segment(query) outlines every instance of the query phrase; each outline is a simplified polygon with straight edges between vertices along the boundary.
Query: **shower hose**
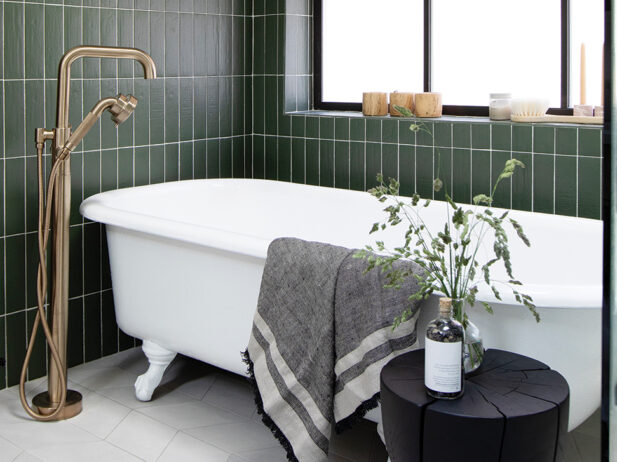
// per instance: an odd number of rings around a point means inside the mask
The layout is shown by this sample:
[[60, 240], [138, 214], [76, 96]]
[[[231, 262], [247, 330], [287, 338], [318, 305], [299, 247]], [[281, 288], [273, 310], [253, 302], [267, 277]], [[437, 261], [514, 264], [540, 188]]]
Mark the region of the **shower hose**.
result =
[[[49, 177], [46, 194], [44, 190], [43, 157], [44, 141], [37, 138], [37, 163], [38, 185], [38, 240], [39, 262], [37, 273], [37, 301], [38, 307], [20, 377], [19, 392], [21, 403], [27, 413], [36, 420], [45, 421], [54, 420], [63, 409], [66, 402], [67, 385], [64, 365], [59, 355], [57, 347], [54, 343], [45, 312], [45, 301], [47, 290], [47, 276], [46, 253], [49, 238], [52, 203], [59, 171], [71, 151], [65, 147], [61, 149], [53, 163]], [[48, 414], [40, 414], [28, 404], [25, 392], [25, 384], [28, 366], [30, 361], [39, 324], [41, 324], [51, 353], [51, 359], [59, 372], [59, 376], [62, 393], [58, 404], [54, 411]]]

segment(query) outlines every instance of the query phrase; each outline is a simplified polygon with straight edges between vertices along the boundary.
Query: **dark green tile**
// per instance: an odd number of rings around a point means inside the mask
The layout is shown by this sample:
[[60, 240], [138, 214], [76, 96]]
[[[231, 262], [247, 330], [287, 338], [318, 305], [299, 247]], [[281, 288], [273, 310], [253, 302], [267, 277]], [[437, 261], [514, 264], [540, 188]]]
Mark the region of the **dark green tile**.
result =
[[[510, 208], [511, 196], [510, 192], [511, 190], [511, 178], [505, 178], [500, 181], [495, 192], [493, 205], [496, 207], [506, 208]], [[510, 152], [493, 151], [492, 154], [491, 191], [504, 167], [507, 160], [511, 158]]]
[[524, 125], [516, 125], [516, 124], [512, 126], [512, 150], [522, 152], [532, 152], [532, 126]]
[[83, 226], [84, 255], [83, 258], [83, 271], [84, 289], [85, 293], [93, 293], [101, 290], [101, 259], [100, 252], [102, 235], [101, 234], [101, 225], [98, 223], [90, 223]]
[[228, 178], [232, 177], [232, 147], [230, 139], [221, 139], [219, 149], [220, 173], [221, 178]]
[[320, 186], [333, 187], [334, 185], [334, 142], [330, 140], [325, 140], [321, 139], [320, 144], [319, 158], [320, 160]]
[[278, 16], [266, 16], [265, 21], [265, 38], [266, 42], [265, 55], [265, 73], [269, 75], [274, 75], [278, 73], [278, 52], [276, 44], [278, 31]]
[[180, 79], [179, 111], [180, 123], [180, 141], [187, 141], [193, 139], [193, 125], [194, 121], [193, 106], [193, 79]]
[[253, 178], [257, 178], [261, 179], [265, 178], [265, 137], [259, 135], [255, 135], [253, 142]]
[[123, 148], [118, 150], [118, 188], [124, 188], [133, 186], [133, 172], [134, 148]]
[[180, 38], [179, 27], [180, 23], [178, 14], [174, 13], [165, 13], [165, 77], [175, 77], [180, 75], [179, 68], [180, 44]]
[[351, 118], [350, 121], [350, 139], [353, 141], [365, 141], [366, 137], [365, 132], [366, 134], [366, 119], [362, 118]]
[[[116, 11], [109, 9], [101, 9], [100, 14], [100, 23], [101, 45], [110, 46], [117, 46], [117, 18]], [[101, 76], [106, 77], [115, 78], [117, 75], [117, 59], [101, 59]], [[162, 67], [163, 62], [159, 63]]]
[[452, 123], [435, 123], [434, 127], [435, 145], [442, 147], [452, 147]]
[[382, 144], [382, 172], [385, 178], [394, 178], [398, 180], [399, 175], [398, 168], [398, 146], [394, 144]]
[[292, 138], [291, 142], [292, 144], [292, 181], [296, 183], [305, 183], [305, 140], [300, 138]]
[[518, 168], [512, 178], [512, 208], [517, 210], [532, 211], [532, 174], [533, 170], [532, 163], [532, 155], [528, 153], [517, 152], [513, 152], [513, 157], [522, 162], [525, 166], [525, 168]]
[[[64, 8], [64, 40], [63, 45], [65, 50], [68, 50], [72, 48], [83, 44], [82, 26], [83, 22], [81, 9], [77, 8]], [[81, 78], [83, 75], [83, 60], [78, 60], [71, 65], [71, 78]]]
[[471, 154], [472, 168], [472, 198], [480, 194], [490, 195], [491, 178], [490, 159], [490, 153], [486, 151], [472, 150]]
[[244, 79], [240, 77], [234, 77], [232, 83], [231, 108], [232, 112], [231, 116], [232, 120], [232, 134], [235, 136], [240, 135], [244, 133]]
[[350, 189], [365, 191], [365, 144], [357, 142], [350, 142]]
[[383, 132], [382, 133], [382, 141], [385, 143], [399, 143], [398, 134], [398, 120], [394, 119], [384, 119], [382, 127]]
[[208, 140], [206, 145], [207, 153], [207, 178], [218, 178], [221, 176], [220, 171], [220, 158], [219, 153], [220, 143], [216, 140]]
[[194, 36], [193, 40], [194, 48], [194, 75], [199, 76], [203, 76], [207, 74], [206, 55], [206, 51], [207, 47], [205, 39], [207, 34], [206, 27], [207, 22], [206, 20], [206, 16], [202, 15], [194, 15], [193, 20], [194, 18], [193, 32]]
[[80, 298], [69, 300], [68, 311], [68, 331], [69, 333], [67, 339], [67, 367], [72, 367], [83, 363], [83, 344], [84, 340], [83, 323], [83, 298]]
[[112, 291], [110, 290], [102, 293], [101, 301], [102, 301], [101, 311], [102, 329], [102, 348], [104, 356], [118, 352], [118, 328], [116, 322]]
[[306, 117], [306, 137], [309, 138], [319, 138], [319, 129], [320, 119], [317, 117]]
[[194, 72], [194, 58], [195, 54], [193, 42], [194, 33], [193, 30], [193, 23], [194, 19], [192, 14], [179, 14], [179, 21], [179, 75], [187, 77], [195, 75]]
[[[100, 10], [96, 8], [83, 8], [83, 41], [88, 44], [95, 45], [99, 45], [100, 37]], [[100, 59], [89, 58], [83, 60], [83, 73], [85, 78], [95, 78], [100, 76]], [[148, 47], [144, 49], [151, 49]], [[152, 55], [152, 50], [150, 52]]]
[[[38, 237], [37, 233], [31, 233], [26, 235], [26, 307], [30, 308], [38, 306], [37, 289], [37, 276], [39, 261]], [[48, 256], [48, 266], [50, 262], [50, 258]]]
[[5, 148], [4, 157], [16, 157], [25, 155], [25, 138], [24, 115], [24, 81], [6, 81], [4, 83], [6, 116], [4, 121], [5, 123]]
[[577, 154], [577, 133], [578, 129], [571, 127], [560, 127], [556, 129], [556, 154], [571, 155], [573, 156]]
[[232, 135], [232, 116], [231, 112], [232, 82], [230, 78], [221, 78], [219, 81], [219, 137], [227, 137]]
[[279, 137], [278, 140], [278, 181], [291, 181], [291, 170], [292, 166], [291, 149], [291, 142], [290, 138]]
[[468, 149], [462, 149], [454, 148], [452, 157], [453, 171], [452, 199], [456, 202], [461, 203], [471, 203], [471, 151]]
[[11, 79], [20, 79], [24, 77], [24, 4], [8, 2], [4, 6], [4, 41], [3, 45], [4, 53], [4, 78]]
[[150, 149], [150, 183], [160, 183], [164, 181], [164, 164], [165, 166], [164, 146], [151, 146]]
[[255, 17], [253, 25], [254, 45], [254, 57], [253, 59], [254, 73], [262, 76], [265, 72], [266, 49], [265, 42], [265, 17]]
[[242, 75], [244, 72], [244, 64], [245, 60], [244, 53], [244, 30], [245, 18], [241, 17], [231, 17], [232, 25], [232, 51], [231, 55], [232, 59], [231, 66], [231, 74], [236, 75]]
[[179, 79], [173, 78], [166, 78], [165, 83], [165, 143], [179, 141], [179, 101], [180, 96]]
[[149, 53], [154, 60], [157, 66], [157, 75], [163, 77], [165, 76], [165, 35], [163, 32], [165, 29], [165, 17], [164, 13], [152, 12], [150, 14], [150, 49]]
[[25, 253], [25, 235], [5, 237], [5, 248], [6, 268], [5, 275], [6, 283], [5, 287], [6, 293], [6, 312], [9, 313], [25, 309], [26, 300], [26, 296]]
[[411, 128], [411, 123], [407, 120], [399, 120], [399, 142], [402, 144], [414, 145], [416, 142], [416, 136], [415, 132]]
[[150, 86], [150, 144], [159, 144], [164, 142], [165, 126], [165, 80], [161, 79], [151, 81]]
[[[207, 178], [207, 143], [205, 140], [201, 140], [194, 143], [194, 178], [199, 179]], [[137, 157], [136, 159], [136, 166], [137, 164]], [[137, 177], [136, 180], [137, 183]]]
[[101, 331], [101, 294], [97, 294], [89, 295], [84, 297], [84, 351], [85, 355], [84, 360], [87, 362], [100, 358], [102, 354], [101, 348], [102, 344]]
[[[86, 111], [89, 111], [96, 103], [100, 97], [100, 81], [96, 80], [85, 80], [83, 83], [83, 106]], [[82, 142], [82, 150], [99, 150], [101, 146], [101, 133], [98, 126], [96, 125], [89, 131]]]
[[424, 198], [433, 198], [433, 182], [434, 178], [433, 163], [433, 149], [429, 147], [417, 146], [416, 149], [416, 189], [418, 194]]
[[555, 213], [561, 215], [576, 216], [577, 190], [576, 192], [577, 159], [574, 157], [556, 156], [555, 161]]
[[[38, 4], [25, 4], [25, 25], [26, 29], [25, 38], [25, 77], [29, 79], [44, 77], [44, 62], [42, 49], [44, 51], [44, 35], [42, 34], [44, 21], [44, 5]], [[9, 31], [4, 32], [9, 33]]]
[[304, 137], [305, 135], [305, 117], [303, 116], [292, 116], [291, 118], [292, 130], [292, 136], [295, 137]]
[[482, 123], [475, 123], [471, 125], [471, 144], [473, 149], [490, 149], [490, 124]]
[[399, 148], [399, 170], [400, 194], [404, 196], [412, 196], [415, 192], [415, 147], [408, 145], [401, 145]]
[[150, 132], [149, 114], [150, 110], [149, 86], [149, 82], [145, 80], [136, 80], [134, 83], [134, 94], [138, 99], [138, 106], [132, 117], [133, 121], [134, 135], [134, 143], [138, 146], [144, 146], [149, 144]]
[[602, 155], [601, 140], [602, 133], [601, 129], [586, 129], [580, 128], [578, 131], [578, 143], [579, 155], [584, 156], [590, 156], [599, 157]]
[[267, 76], [265, 79], [265, 98], [266, 102], [265, 111], [265, 134], [277, 135], [277, 121], [278, 121], [276, 105], [275, 103], [277, 95], [277, 78], [272, 76]]
[[27, 327], [26, 320], [26, 311], [21, 311], [16, 313], [6, 316], [5, 320], [6, 324], [6, 343], [7, 365], [7, 386], [12, 386], [18, 384], [26, 349], [26, 340], [25, 335]]
[[69, 298], [77, 297], [83, 294], [82, 272], [83, 258], [83, 236], [82, 227], [77, 226], [69, 227]]
[[7, 235], [22, 233], [25, 231], [25, 214], [24, 210], [25, 206], [25, 158], [5, 159], [5, 231]]
[[83, 159], [84, 169], [84, 175], [83, 179], [84, 183], [84, 198], [99, 193], [101, 190], [100, 177], [101, 152], [96, 151], [84, 153]]
[[101, 152], [101, 191], [109, 191], [107, 190], [117, 189], [117, 150], [109, 150]]
[[245, 159], [245, 137], [239, 136], [232, 139], [232, 170], [234, 178], [245, 178], [245, 171], [247, 167]]
[[382, 142], [382, 120], [378, 119], [366, 118], [366, 140], [373, 142]]
[[190, 142], [180, 144], [180, 180], [184, 180], [193, 179], [193, 144], [194, 143]]
[[416, 133], [417, 144], [423, 146], [434, 146], [434, 124], [431, 122], [426, 122], [420, 121], [416, 124], [420, 126], [420, 128]]
[[511, 151], [512, 147], [511, 124], [491, 124], [491, 144], [493, 150], [498, 150]]
[[265, 0], [265, 14], [268, 15], [272, 15], [277, 14], [278, 10], [278, 1], [280, 0]]
[[467, 123], [459, 122], [457, 123], [453, 123], [453, 147], [458, 148], [471, 148], [471, 125]]
[[177, 181], [179, 178], [179, 146], [176, 144], [169, 144], [165, 146], [165, 181]]
[[554, 213], [554, 156], [542, 155], [534, 155], [533, 160], [533, 173], [534, 177], [533, 186], [533, 212]]
[[321, 117], [319, 120], [319, 137], [322, 139], [326, 139], [330, 140], [334, 139], [334, 118], [326, 117]]
[[553, 127], [536, 126], [533, 127], [533, 149], [534, 153], [546, 153], [553, 154], [555, 149], [554, 143], [555, 131]]
[[[71, 201], [69, 215], [70, 213], [70, 226], [82, 223], [82, 217], [79, 211], [79, 207], [83, 199], [82, 181], [83, 163], [83, 153], [75, 152], [71, 154], [70, 164], [71, 176]], [[35, 162], [33, 162], [31, 168], [33, 173], [36, 167], [34, 166]], [[30, 203], [35, 204], [34, 199]], [[33, 184], [32, 188], [34, 191], [35, 187]], [[31, 222], [36, 221], [33, 218]], [[29, 178], [28, 181], [32, 181]]]
[[366, 165], [366, 173], [365, 184], [367, 189], [374, 188], [377, 184], [377, 174], [382, 173], [382, 164], [381, 151], [382, 145], [378, 143], [366, 143], [365, 159]]
[[[0, 316], [0, 358], [6, 359], [4, 354], [5, 350], [5, 318]], [[6, 380], [5, 367], [0, 366], [0, 389], [4, 389], [6, 386]], [[1, 4], [0, 7], [1, 9]]]
[[602, 184], [601, 159], [585, 158], [579, 158], [578, 171], [578, 216], [588, 218], [601, 219]]
[[244, 139], [244, 156], [245, 154], [244, 163], [244, 178], [253, 178], [253, 136], [248, 134], [243, 137]]
[[31, 154], [35, 153], [33, 141], [33, 136], [36, 128], [45, 127], [45, 109], [41, 102], [44, 101], [44, 80], [30, 80], [25, 82], [26, 118], [26, 128], [25, 132], [26, 136], [26, 154]]
[[[45, 376], [47, 373], [47, 354], [45, 341], [41, 331], [40, 324], [39, 326], [38, 334], [34, 342], [34, 346], [32, 350], [32, 353], [28, 367], [27, 380], [33, 380], [37, 378]], [[37, 310], [30, 310], [26, 312], [27, 322], [27, 334], [29, 340], [30, 338], [32, 329], [37, 312]]]
[[433, 196], [435, 200], [445, 200], [445, 195], [448, 194], [451, 198], [452, 194], [452, 148], [443, 147], [439, 148], [435, 148], [434, 173], [435, 178], [441, 179], [443, 185], [440, 191], [434, 191]]
[[107, 243], [107, 237], [104, 226], [101, 226], [101, 286], [101, 290], [107, 290], [112, 288], [111, 277], [111, 271], [109, 261], [109, 253]]
[[278, 166], [277, 143], [277, 138], [273, 136], [265, 136], [265, 178], [267, 179], [276, 180], [278, 177]]
[[[307, 139], [306, 142], [306, 183], [312, 185], [319, 185], [319, 141], [314, 139]], [[307, 125], [309, 119], [307, 117]]]
[[[101, 148], [115, 148], [118, 144], [118, 131], [113, 121], [109, 117], [100, 119], [101, 133]], [[101, 93], [104, 95], [113, 95], [117, 93], [116, 80], [114, 79], [101, 80]]]
[[350, 173], [350, 146], [348, 141], [335, 141], [335, 171], [334, 186], [338, 188], [349, 189]]

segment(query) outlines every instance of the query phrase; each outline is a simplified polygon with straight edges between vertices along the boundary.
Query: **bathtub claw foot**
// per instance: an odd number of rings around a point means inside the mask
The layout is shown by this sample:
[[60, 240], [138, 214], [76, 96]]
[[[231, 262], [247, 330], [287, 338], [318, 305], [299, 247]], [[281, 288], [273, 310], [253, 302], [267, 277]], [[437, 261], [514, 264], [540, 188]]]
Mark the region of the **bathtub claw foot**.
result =
[[166, 369], [176, 355], [176, 353], [168, 350], [151, 341], [143, 340], [142, 349], [149, 362], [149, 367], [147, 371], [138, 377], [135, 383], [135, 393], [138, 400], [143, 401], [150, 401], [154, 391], [160, 382]]

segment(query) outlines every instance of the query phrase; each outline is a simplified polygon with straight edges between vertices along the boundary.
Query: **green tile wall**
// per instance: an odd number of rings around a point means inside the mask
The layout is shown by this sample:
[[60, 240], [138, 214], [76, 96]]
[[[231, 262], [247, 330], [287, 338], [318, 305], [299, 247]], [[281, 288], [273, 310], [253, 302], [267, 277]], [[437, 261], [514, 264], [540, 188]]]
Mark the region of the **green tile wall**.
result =
[[[7, 358], [6, 368], [0, 368], [0, 388], [17, 383], [36, 304], [35, 277], [37, 262], [37, 206], [36, 153], [32, 138], [35, 127], [54, 127], [58, 62], [65, 51], [78, 44], [134, 46], [149, 52], [156, 61], [159, 79], [145, 82], [141, 67], [127, 61], [88, 59], [73, 64], [70, 120], [74, 127], [101, 97], [112, 96], [119, 92], [132, 93], [140, 99], [134, 115], [116, 130], [106, 114], [72, 155], [72, 214], [70, 234], [71, 269], [68, 360], [69, 367], [133, 346], [136, 341], [119, 331], [115, 321], [104, 226], [83, 220], [77, 209], [83, 198], [108, 189], [183, 179], [228, 176], [243, 177], [252, 170], [252, 0], [138, 0], [0, 1], [0, 108], [3, 117], [0, 126], [0, 329], [0, 357]], [[30, 380], [46, 373], [46, 353], [43, 341], [39, 338], [29, 370]]]
[[600, 219], [601, 185], [601, 128], [558, 125], [491, 123], [487, 119], [455, 118], [424, 121], [435, 136], [408, 131], [410, 120], [362, 117], [360, 113], [342, 112], [310, 111], [312, 94], [312, 0], [255, 0], [254, 33], [254, 70], [253, 116], [254, 146], [253, 177], [363, 190], [373, 187], [377, 171], [398, 178], [404, 195], [417, 192], [426, 197], [442, 198], [443, 193], [433, 194], [432, 181], [438, 171], [455, 200], [469, 203], [474, 195], [489, 192], [506, 160], [515, 157], [526, 163], [526, 168], [500, 185], [496, 193], [496, 205], [516, 209]]

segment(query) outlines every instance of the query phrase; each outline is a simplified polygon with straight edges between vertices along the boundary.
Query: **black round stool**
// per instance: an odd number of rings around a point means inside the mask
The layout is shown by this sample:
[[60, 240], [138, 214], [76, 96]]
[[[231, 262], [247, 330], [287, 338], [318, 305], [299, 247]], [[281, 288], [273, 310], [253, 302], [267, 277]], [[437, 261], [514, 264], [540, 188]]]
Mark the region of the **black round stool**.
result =
[[431, 398], [426, 394], [424, 386], [424, 350], [416, 350], [394, 358], [381, 371], [381, 408], [387, 450], [392, 462], [442, 462], [446, 461], [467, 462], [550, 462], [563, 460], [559, 447], [560, 440], [567, 432], [569, 409], [569, 388], [565, 379], [558, 373], [539, 361], [507, 351], [489, 349], [480, 368], [465, 378], [465, 394], [459, 399], [450, 401]]

